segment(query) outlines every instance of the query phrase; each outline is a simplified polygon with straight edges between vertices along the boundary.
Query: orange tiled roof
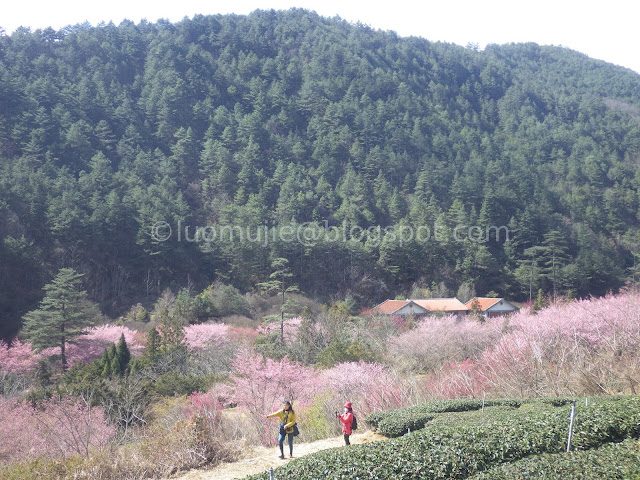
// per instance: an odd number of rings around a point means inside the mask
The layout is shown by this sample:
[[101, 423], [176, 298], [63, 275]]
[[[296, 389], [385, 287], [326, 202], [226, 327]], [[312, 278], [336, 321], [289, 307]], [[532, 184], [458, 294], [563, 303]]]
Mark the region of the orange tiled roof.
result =
[[374, 308], [373, 310], [384, 314], [391, 314], [409, 303], [409, 300], [386, 300]]
[[468, 307], [456, 298], [432, 298], [430, 299], [414, 299], [413, 302], [417, 304], [430, 311], [436, 312], [459, 311], [467, 311]]
[[503, 299], [501, 298], [477, 297], [475, 297], [467, 302], [466, 305], [471, 311], [473, 302], [477, 300], [479, 304], [481, 311], [485, 311], [493, 306]]

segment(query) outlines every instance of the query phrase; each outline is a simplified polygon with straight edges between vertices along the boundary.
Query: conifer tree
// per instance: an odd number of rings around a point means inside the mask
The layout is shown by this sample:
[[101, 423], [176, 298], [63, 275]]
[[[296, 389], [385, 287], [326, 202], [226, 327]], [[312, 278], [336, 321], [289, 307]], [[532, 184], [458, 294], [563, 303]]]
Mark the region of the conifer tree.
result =
[[152, 328], [147, 335], [147, 343], [145, 352], [145, 356], [149, 358], [152, 362], [155, 360], [160, 342], [160, 337], [158, 332], [156, 328]]
[[116, 353], [110, 360], [110, 367], [111, 375], [115, 376], [116, 375], [122, 375], [123, 372], [122, 372], [118, 357]]
[[33, 348], [38, 352], [50, 347], [59, 347], [62, 369], [67, 370], [67, 360], [66, 345], [72, 343], [79, 336], [85, 333], [85, 328], [94, 324], [94, 319], [98, 311], [97, 305], [89, 301], [86, 291], [81, 290], [81, 274], [70, 268], [62, 268], [50, 283], [44, 286], [45, 296], [40, 303], [39, 308], [24, 315], [26, 337], [31, 341]]
[[109, 356], [109, 349], [105, 349], [105, 350], [101, 358], [101, 363], [103, 366], [101, 374], [101, 377], [106, 378], [110, 377], [111, 375], [111, 360]]
[[131, 354], [126, 343], [125, 339], [124, 334], [122, 334], [116, 347], [116, 355], [120, 370], [121, 375], [125, 373], [131, 359]]

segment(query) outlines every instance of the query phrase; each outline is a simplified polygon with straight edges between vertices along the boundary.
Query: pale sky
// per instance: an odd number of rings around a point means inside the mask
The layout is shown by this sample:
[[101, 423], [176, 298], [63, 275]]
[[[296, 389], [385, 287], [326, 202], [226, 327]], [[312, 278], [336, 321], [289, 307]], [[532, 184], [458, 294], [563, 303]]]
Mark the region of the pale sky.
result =
[[161, 18], [174, 22], [198, 14], [247, 14], [256, 9], [285, 10], [295, 6], [315, 11], [322, 16], [331, 17], [337, 15], [350, 22], [360, 22], [377, 29], [392, 30], [402, 36], [419, 36], [431, 41], [446, 41], [464, 46], [476, 42], [482, 49], [487, 43], [534, 42], [543, 45], [561, 45], [611, 63], [629, 68], [640, 74], [640, 0], [610, 0], [603, 2], [584, 0], [388, 0], [384, 2], [336, 0], [207, 0], [142, 1], [138, 0], [19, 0], [6, 2], [0, 10], [0, 25], [9, 34], [21, 25], [34, 29], [51, 26], [55, 29], [87, 21], [92, 25], [112, 21], [117, 25], [125, 18], [137, 23], [144, 18], [153, 23]]

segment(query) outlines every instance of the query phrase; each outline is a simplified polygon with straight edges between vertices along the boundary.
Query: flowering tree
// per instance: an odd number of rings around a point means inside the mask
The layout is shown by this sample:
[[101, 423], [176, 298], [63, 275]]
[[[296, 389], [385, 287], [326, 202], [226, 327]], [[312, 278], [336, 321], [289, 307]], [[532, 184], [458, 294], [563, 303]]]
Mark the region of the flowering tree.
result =
[[213, 345], [218, 346], [222, 346], [228, 342], [228, 337], [229, 329], [228, 325], [220, 323], [205, 323], [201, 324], [195, 324], [184, 327], [184, 340], [189, 351], [201, 350]]
[[266, 322], [261, 325], [258, 330], [259, 334], [268, 336], [274, 333], [277, 333], [283, 335], [284, 340], [288, 345], [297, 338], [298, 332], [302, 322], [302, 317], [294, 317], [292, 318], [285, 318], [281, 325], [273, 322]]
[[229, 371], [231, 363], [235, 350], [234, 344], [230, 341], [229, 328], [226, 324], [216, 323], [207, 323], [203, 324], [197, 324], [184, 327], [184, 339], [189, 355], [191, 368], [193, 372], [204, 375], [211, 374], [225, 373]]
[[346, 401], [352, 401], [360, 413], [367, 415], [374, 411], [401, 407], [407, 405], [411, 399], [411, 390], [408, 384], [403, 382], [391, 371], [381, 364], [361, 362], [350, 362], [338, 364], [322, 373], [322, 383], [327, 391], [333, 393], [332, 401], [337, 405], [341, 405]]
[[444, 365], [442, 369], [428, 376], [424, 381], [420, 382], [424, 387], [429, 398], [464, 398], [469, 397], [474, 398], [478, 398], [490, 388], [490, 383], [484, 370], [485, 366], [472, 358], [468, 358], [460, 362], [451, 362]]
[[[77, 363], [88, 363], [102, 356], [104, 350], [113, 344], [117, 344], [123, 334], [128, 348], [133, 356], [140, 356], [144, 350], [144, 346], [139, 333], [124, 326], [109, 324], [105, 325], [92, 327], [87, 328], [84, 334], [80, 336], [72, 343], [66, 346], [66, 352], [68, 365], [72, 366]], [[60, 347], [51, 347], [42, 351], [42, 353], [47, 356], [60, 354]]]
[[64, 457], [76, 454], [88, 456], [91, 450], [104, 448], [115, 432], [114, 427], [108, 425], [102, 407], [93, 407], [88, 399], [77, 400], [66, 397], [51, 399], [33, 407], [29, 404], [16, 402], [0, 397], [0, 421], [4, 427], [0, 431], [0, 458], [9, 461], [40, 457]]
[[23, 343], [16, 339], [9, 345], [0, 339], [0, 370], [5, 373], [11, 373], [21, 375], [31, 373], [36, 369], [38, 362], [43, 356], [34, 352], [30, 343]]
[[391, 339], [388, 343], [388, 358], [390, 363], [400, 370], [407, 370], [415, 372], [432, 372], [438, 370], [446, 363], [463, 361], [469, 358], [474, 358], [480, 354], [500, 337], [503, 320], [498, 318], [490, 319], [483, 323], [468, 319], [459, 320], [453, 314], [439, 318], [428, 318], [420, 321], [415, 328]]
[[247, 349], [242, 349], [236, 356], [232, 365], [233, 374], [231, 378], [232, 385], [228, 395], [228, 400], [246, 410], [249, 414], [259, 436], [264, 443], [271, 444], [274, 438], [270, 433], [273, 429], [272, 423], [265, 419], [265, 415], [281, 407], [284, 400], [290, 400], [297, 408], [309, 404], [314, 396], [322, 390], [322, 385], [313, 369], [291, 361], [286, 357], [279, 361], [263, 358]]
[[[636, 395], [640, 381], [640, 292], [629, 292], [616, 296], [612, 295], [599, 299], [590, 299], [552, 305], [533, 314], [527, 308], [511, 316], [496, 340], [482, 351], [459, 362], [444, 362], [442, 371], [428, 378], [432, 383], [427, 390], [442, 396], [477, 396], [481, 390], [491, 390], [493, 394], [504, 396], [524, 396], [595, 394], [605, 394], [626, 391]], [[399, 343], [397, 338], [395, 346], [407, 350], [409, 344]]]

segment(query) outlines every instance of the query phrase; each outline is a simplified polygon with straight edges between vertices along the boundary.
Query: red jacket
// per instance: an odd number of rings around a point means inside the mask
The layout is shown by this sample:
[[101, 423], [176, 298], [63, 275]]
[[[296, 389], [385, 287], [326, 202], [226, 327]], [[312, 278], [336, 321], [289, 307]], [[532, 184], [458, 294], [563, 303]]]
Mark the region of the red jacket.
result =
[[343, 423], [342, 428], [343, 433], [347, 435], [351, 435], [352, 433], [353, 414], [350, 410], [349, 412], [343, 414], [339, 416], [339, 420]]

